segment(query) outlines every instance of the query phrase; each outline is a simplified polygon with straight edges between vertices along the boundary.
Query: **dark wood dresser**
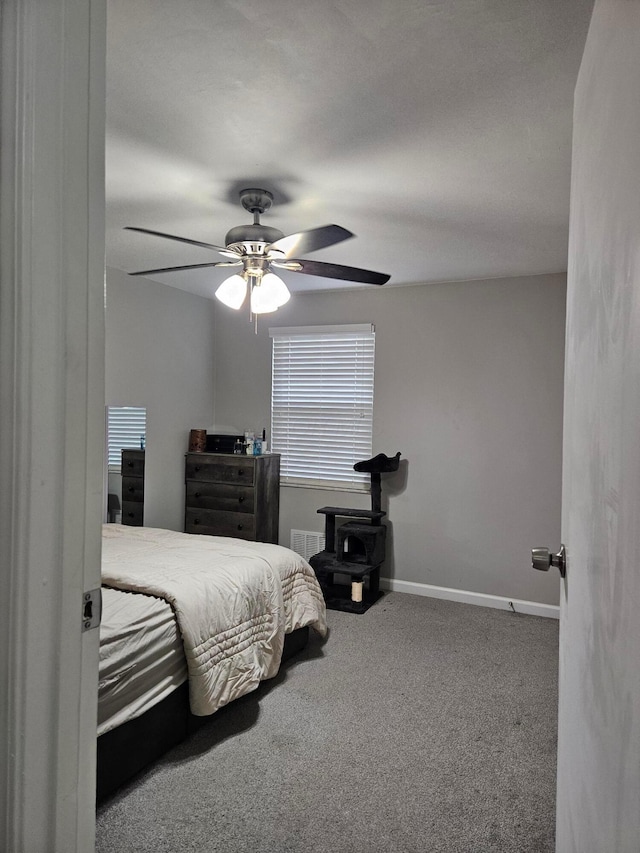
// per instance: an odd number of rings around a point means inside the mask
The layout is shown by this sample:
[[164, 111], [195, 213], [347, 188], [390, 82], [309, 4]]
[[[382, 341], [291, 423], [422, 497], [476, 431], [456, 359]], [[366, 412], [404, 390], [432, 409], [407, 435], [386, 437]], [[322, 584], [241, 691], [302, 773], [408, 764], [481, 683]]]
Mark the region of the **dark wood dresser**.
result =
[[142, 526], [144, 514], [144, 485], [145, 451], [136, 449], [123, 449], [121, 466], [122, 480], [122, 512], [121, 521], [123, 525]]
[[186, 483], [185, 518], [185, 532], [190, 533], [225, 536], [277, 544], [279, 519], [279, 486], [280, 454], [250, 456], [235, 454], [205, 453], [186, 453], [185, 479]]

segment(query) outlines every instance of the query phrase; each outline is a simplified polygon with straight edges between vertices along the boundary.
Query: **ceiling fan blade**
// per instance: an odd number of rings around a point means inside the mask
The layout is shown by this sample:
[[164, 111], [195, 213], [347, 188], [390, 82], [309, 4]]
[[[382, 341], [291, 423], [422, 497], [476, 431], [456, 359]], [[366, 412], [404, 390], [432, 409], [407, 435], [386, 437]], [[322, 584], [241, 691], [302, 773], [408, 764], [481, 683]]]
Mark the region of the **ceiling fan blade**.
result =
[[125, 226], [123, 230], [130, 230], [159, 237], [173, 240], [210, 249], [229, 257], [237, 257], [237, 253], [225, 248], [204, 242], [152, 230], [130, 226]]
[[[174, 272], [179, 271], [213, 267], [218, 266], [218, 262], [212, 262], [210, 263], [206, 263], [177, 266], [166, 268], [152, 269], [132, 272], [128, 275], [137, 276], [151, 275], [153, 274]], [[233, 264], [233, 266], [240, 265], [241, 261], [237, 264]]]
[[383, 285], [390, 279], [390, 275], [368, 270], [335, 264], [303, 259], [291, 259], [300, 265], [300, 269], [292, 271], [304, 274], [344, 280], [377, 285]]
[[282, 252], [287, 259], [294, 254], [312, 252], [335, 244], [354, 236], [353, 233], [337, 225], [328, 225], [295, 233], [277, 240], [267, 248], [267, 252], [273, 251]]

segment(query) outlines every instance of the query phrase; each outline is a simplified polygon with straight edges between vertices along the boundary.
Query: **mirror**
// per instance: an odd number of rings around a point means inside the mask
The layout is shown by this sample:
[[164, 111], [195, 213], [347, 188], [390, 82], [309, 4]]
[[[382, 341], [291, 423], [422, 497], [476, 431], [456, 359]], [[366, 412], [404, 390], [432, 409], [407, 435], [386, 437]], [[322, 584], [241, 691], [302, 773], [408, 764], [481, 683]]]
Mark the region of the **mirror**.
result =
[[107, 495], [106, 518], [107, 523], [119, 523], [139, 526], [143, 525], [144, 507], [144, 477], [146, 438], [146, 408], [137, 406], [106, 406], [106, 473]]

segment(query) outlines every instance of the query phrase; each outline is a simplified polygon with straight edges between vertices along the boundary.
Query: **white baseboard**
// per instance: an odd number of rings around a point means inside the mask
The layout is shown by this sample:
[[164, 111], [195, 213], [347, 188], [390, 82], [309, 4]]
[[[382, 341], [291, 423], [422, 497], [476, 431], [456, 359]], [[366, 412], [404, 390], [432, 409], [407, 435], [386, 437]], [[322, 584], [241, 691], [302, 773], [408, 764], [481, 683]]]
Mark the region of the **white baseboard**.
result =
[[387, 578], [380, 578], [380, 587], [385, 590], [437, 598], [532, 615], [559, 619], [559, 606], [521, 600], [467, 591]]

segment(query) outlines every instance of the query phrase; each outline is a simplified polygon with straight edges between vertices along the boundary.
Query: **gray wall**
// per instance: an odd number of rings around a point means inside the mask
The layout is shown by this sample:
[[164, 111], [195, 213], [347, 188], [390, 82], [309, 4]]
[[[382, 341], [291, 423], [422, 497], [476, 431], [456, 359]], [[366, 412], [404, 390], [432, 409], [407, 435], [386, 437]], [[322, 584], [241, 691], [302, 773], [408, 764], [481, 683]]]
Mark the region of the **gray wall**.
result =
[[640, 115], [640, 3], [627, 0], [597, 0], [576, 89], [568, 289], [566, 417], [562, 535], [568, 551], [568, 565], [561, 603], [557, 832], [557, 853], [636, 853], [640, 848], [640, 618], [640, 440]]
[[[244, 308], [237, 313], [216, 304], [214, 421], [240, 429], [270, 426], [270, 347], [268, 327], [363, 322], [376, 325], [376, 370], [373, 453], [402, 451], [404, 463], [400, 471], [383, 479], [383, 494], [392, 535], [391, 558], [383, 573], [396, 579], [549, 604], [558, 604], [558, 576], [535, 573], [530, 567], [530, 549], [537, 544], [560, 545], [561, 460], [565, 297], [565, 275], [294, 295], [286, 307], [260, 319], [256, 336]], [[316, 510], [323, 505], [368, 506], [368, 497], [282, 487], [280, 542], [288, 546], [291, 528], [322, 531], [323, 523]]]
[[133, 278], [118, 270], [107, 269], [106, 352], [106, 405], [137, 405], [147, 407], [147, 425], [145, 491], [145, 525], [182, 530], [184, 521], [184, 454], [188, 448], [189, 429], [208, 428], [213, 410], [213, 389], [212, 385], [214, 308], [211, 300], [140, 278]]

